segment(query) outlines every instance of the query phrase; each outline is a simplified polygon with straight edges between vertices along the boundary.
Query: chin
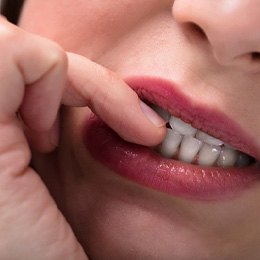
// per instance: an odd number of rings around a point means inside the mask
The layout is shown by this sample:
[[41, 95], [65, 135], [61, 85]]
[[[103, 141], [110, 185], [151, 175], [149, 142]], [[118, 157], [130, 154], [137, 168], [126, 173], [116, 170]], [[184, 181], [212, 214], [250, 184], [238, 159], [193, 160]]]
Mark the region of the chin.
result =
[[[75, 109], [64, 109], [62, 129], [61, 146], [52, 154], [47, 156], [35, 155], [35, 165], [63, 213], [72, 227], [78, 239], [91, 259], [259, 259], [258, 245], [260, 241], [260, 230], [257, 225], [259, 213], [257, 199], [260, 195], [259, 180], [259, 164], [257, 160], [259, 153], [250, 137], [231, 119], [218, 111], [195, 105], [182, 94], [175, 90], [174, 86], [163, 80], [132, 77], [128, 79], [129, 84], [143, 100], [161, 107], [175, 117], [192, 124], [192, 128], [202, 132], [207, 129], [212, 138], [200, 142], [216, 142], [210, 145], [225, 147], [227, 143], [236, 153], [242, 153], [247, 160], [240, 166], [229, 160], [230, 165], [224, 167], [211, 162], [210, 165], [203, 165], [196, 160], [185, 161], [176, 155], [169, 159], [161, 150], [132, 144], [124, 141], [87, 108]], [[156, 95], [158, 91], [165, 95]], [[189, 125], [185, 130], [190, 131]], [[197, 138], [195, 133], [192, 138]], [[189, 104], [193, 104], [192, 109]]]

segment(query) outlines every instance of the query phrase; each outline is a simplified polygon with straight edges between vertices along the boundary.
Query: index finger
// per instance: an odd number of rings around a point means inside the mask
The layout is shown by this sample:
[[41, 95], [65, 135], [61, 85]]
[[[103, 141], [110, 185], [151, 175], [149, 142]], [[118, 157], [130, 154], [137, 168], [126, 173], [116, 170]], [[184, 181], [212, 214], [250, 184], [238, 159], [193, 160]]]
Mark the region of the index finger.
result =
[[[137, 94], [122, 80], [113, 72], [79, 55], [68, 53], [69, 66], [68, 71], [69, 83], [63, 97], [63, 104], [71, 106], [88, 106], [109, 126], [118, 133], [121, 137], [127, 141], [148, 146], [153, 146], [159, 144], [164, 138], [166, 129], [165, 126], [165, 121], [149, 107], [139, 99]], [[120, 107], [120, 114], [118, 112]]]

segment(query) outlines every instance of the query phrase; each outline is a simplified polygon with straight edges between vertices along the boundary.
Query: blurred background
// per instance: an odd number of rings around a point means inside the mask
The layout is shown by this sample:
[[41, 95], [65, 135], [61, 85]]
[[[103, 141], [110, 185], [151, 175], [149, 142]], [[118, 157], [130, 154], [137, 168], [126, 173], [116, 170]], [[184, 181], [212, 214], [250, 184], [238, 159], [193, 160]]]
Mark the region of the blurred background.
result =
[[6, 16], [9, 21], [16, 24], [18, 20], [21, 7], [22, 7], [24, 0], [0, 0], [0, 9], [2, 14]]

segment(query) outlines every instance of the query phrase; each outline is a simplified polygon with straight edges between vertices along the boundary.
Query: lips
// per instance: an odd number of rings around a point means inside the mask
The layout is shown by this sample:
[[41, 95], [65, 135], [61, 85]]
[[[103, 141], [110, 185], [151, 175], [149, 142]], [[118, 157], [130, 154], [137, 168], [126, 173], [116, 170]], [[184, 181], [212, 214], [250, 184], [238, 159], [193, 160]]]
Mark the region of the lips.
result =
[[259, 160], [260, 158], [260, 152], [258, 147], [256, 147], [254, 140], [246, 135], [244, 130], [234, 121], [221, 113], [216, 109], [212, 107], [208, 107], [206, 108], [200, 104], [195, 102], [179, 91], [181, 88], [168, 81], [159, 78], [139, 77], [132, 78], [126, 79], [126, 83], [136, 91], [141, 99], [145, 99], [161, 107], [166, 110], [171, 114], [190, 124], [195, 128], [217, 138], [243, 152]]
[[[230, 198], [246, 189], [256, 182], [260, 180], [260, 171], [258, 165], [252, 165], [248, 167], [238, 168], [204, 167], [190, 164], [171, 159], [164, 158], [157, 153], [146, 147], [126, 142], [96, 117], [86, 122], [83, 133], [83, 140], [86, 147], [94, 158], [116, 173], [137, 183], [150, 188], [166, 193], [191, 199], [206, 200], [214, 200]], [[254, 157], [258, 156], [259, 152], [252, 139], [246, 135], [242, 129], [233, 121], [212, 108], [205, 108], [191, 100], [186, 96], [180, 92], [178, 88], [170, 82], [156, 78], [139, 77], [126, 79], [127, 84], [133, 88], [138, 94], [142, 98], [161, 107], [169, 112], [173, 115], [182, 119], [196, 128], [224, 141], [237, 149]]]

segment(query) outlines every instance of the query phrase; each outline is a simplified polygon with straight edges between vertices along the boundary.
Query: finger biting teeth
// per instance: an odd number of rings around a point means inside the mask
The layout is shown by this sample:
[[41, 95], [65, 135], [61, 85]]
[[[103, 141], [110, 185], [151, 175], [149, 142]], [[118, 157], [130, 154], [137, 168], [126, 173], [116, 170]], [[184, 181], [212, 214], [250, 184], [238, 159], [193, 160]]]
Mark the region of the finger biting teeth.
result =
[[166, 135], [162, 143], [155, 149], [164, 157], [172, 159], [176, 159], [188, 163], [196, 164], [204, 166], [231, 167], [245, 167], [251, 164], [255, 161], [252, 157], [235, 149], [221, 140], [214, 137], [202, 131], [195, 128], [190, 124], [185, 122], [179, 118], [172, 116], [166, 111], [156, 105], [152, 105], [152, 108], [162, 117], [168, 122]]

